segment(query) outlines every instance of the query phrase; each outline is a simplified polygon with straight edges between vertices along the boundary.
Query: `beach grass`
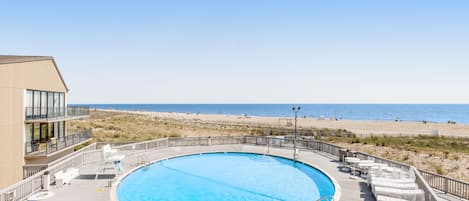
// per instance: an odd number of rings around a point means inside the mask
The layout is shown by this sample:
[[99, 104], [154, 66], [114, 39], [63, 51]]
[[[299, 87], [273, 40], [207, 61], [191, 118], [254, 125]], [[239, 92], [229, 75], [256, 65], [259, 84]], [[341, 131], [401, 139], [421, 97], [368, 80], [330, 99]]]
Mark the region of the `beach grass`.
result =
[[[467, 181], [469, 180], [469, 138], [421, 135], [411, 136], [400, 136], [372, 135], [361, 137], [345, 129], [309, 128], [300, 128], [297, 132], [302, 135], [310, 136], [317, 140], [326, 141], [344, 147], [413, 165], [421, 169]], [[132, 142], [157, 139], [167, 137], [213, 136], [266, 135], [284, 135], [293, 134], [293, 127], [274, 127], [261, 124], [251, 124], [247, 125], [224, 122], [211, 122], [196, 120], [186, 120], [156, 117], [151, 115], [99, 110], [91, 112], [91, 118], [71, 121], [67, 125], [68, 129], [92, 129], [94, 142]]]
[[355, 136], [347, 137], [343, 136], [339, 137], [331, 136], [327, 138], [328, 141], [333, 143], [342, 142], [340, 143], [361, 144], [366, 145], [366, 144], [384, 147], [389, 147], [394, 148], [400, 150], [407, 150], [417, 152], [441, 152], [447, 155], [454, 152], [461, 153], [469, 153], [469, 138], [456, 137], [438, 136], [421, 135], [415, 136], [391, 136], [381, 135], [369, 136], [361, 138]]
[[260, 129], [247, 126], [225, 125], [219, 125], [201, 122], [187, 122], [170, 119], [154, 117], [146, 115], [116, 112], [98, 111], [92, 111], [89, 119], [86, 119], [70, 121], [67, 125], [69, 130], [80, 129], [92, 129], [93, 139], [99, 142], [119, 142], [140, 141], [157, 139], [167, 137], [203, 136], [230, 135], [258, 135], [262, 134]]

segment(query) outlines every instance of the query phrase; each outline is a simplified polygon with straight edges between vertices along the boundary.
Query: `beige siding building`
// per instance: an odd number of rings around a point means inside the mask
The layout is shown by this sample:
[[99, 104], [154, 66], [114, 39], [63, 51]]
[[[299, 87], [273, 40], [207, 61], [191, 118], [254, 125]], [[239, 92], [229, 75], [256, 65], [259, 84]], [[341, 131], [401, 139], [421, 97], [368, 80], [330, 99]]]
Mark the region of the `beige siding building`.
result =
[[28, 176], [28, 168], [42, 168], [59, 156], [73, 151], [73, 146], [90, 140], [91, 131], [78, 131], [68, 132], [66, 128], [66, 120], [81, 118], [89, 116], [89, 109], [81, 107], [67, 107], [67, 96], [68, 89], [52, 57], [32, 56], [0, 56], [0, 138], [0, 189], [17, 182]]

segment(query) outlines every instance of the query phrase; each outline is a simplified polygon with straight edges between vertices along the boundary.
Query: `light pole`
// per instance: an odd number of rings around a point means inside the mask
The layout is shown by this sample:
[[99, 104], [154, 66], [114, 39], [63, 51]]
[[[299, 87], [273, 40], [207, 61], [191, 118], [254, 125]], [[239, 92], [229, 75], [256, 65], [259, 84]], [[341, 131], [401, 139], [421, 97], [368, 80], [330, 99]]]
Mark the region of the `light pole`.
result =
[[301, 107], [297, 106], [299, 107], [292, 107], [292, 110], [295, 114], [294, 123], [295, 121], [294, 126], [294, 144], [293, 157], [294, 161], [296, 161], [297, 153], [296, 154], [297, 150], [297, 120], [298, 112], [300, 111]]

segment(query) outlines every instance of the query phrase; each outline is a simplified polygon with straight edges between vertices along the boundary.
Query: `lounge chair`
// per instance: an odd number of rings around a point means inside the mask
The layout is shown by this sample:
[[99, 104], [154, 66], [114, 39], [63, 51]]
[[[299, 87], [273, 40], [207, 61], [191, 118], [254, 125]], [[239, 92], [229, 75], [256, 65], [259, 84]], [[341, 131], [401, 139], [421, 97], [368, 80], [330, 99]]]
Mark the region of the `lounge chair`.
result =
[[374, 192], [375, 196], [375, 197], [382, 196], [397, 198], [406, 200], [411, 201], [425, 201], [424, 191], [419, 189], [417, 190], [404, 190], [392, 188], [384, 187], [376, 187]]
[[63, 184], [70, 183], [71, 180], [76, 177], [79, 176], [79, 169], [77, 168], [68, 168], [68, 169], [60, 171], [54, 174], [56, 187], [61, 187]]
[[[102, 146], [102, 155], [103, 167], [101, 168], [103, 172], [104, 173], [107, 168], [106, 169], [107, 164], [111, 163], [114, 164], [113, 169], [115, 170], [116, 174], [118, 174], [123, 170], [121, 162], [125, 157], [125, 155], [119, 155], [118, 150], [116, 149], [112, 149], [110, 145], [109, 144]], [[99, 167], [95, 179], [97, 179], [100, 171]]]
[[373, 193], [375, 192], [375, 188], [378, 187], [384, 187], [397, 189], [406, 190], [414, 190], [418, 189], [418, 188], [417, 184], [413, 183], [394, 183], [382, 181], [375, 181], [375, 182], [371, 184], [371, 188]]
[[105, 157], [104, 153], [105, 154], [107, 155], [105, 156], [110, 155], [116, 155], [118, 151], [117, 149], [112, 149], [110, 145], [108, 144], [107, 144], [103, 146], [102, 149], [103, 157]]
[[377, 195], [376, 201], [408, 201], [408, 200], [396, 198], [390, 197], [379, 195], [378, 197]]
[[373, 177], [372, 175], [368, 181], [369, 184], [372, 184], [376, 182], [380, 182], [395, 183], [415, 183], [415, 179], [407, 178], [409, 179], [396, 179], [380, 177]]

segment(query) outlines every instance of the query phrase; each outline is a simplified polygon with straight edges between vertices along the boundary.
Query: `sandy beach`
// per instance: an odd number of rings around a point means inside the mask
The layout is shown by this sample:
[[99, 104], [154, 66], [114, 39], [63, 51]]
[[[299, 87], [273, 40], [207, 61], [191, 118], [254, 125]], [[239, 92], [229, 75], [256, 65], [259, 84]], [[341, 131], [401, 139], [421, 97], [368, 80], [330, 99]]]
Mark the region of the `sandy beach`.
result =
[[[440, 135], [444, 136], [463, 137], [469, 137], [469, 124], [425, 123], [419, 122], [401, 122], [379, 121], [365, 121], [343, 120], [320, 119], [299, 117], [297, 123], [299, 128], [309, 128], [313, 127], [317, 128], [340, 129], [345, 129], [354, 133], [358, 136], [367, 136], [371, 134], [376, 135], [431, 135], [436, 132]], [[121, 112], [150, 115], [156, 117], [187, 121], [194, 121], [220, 123], [242, 124], [251, 125], [277, 126], [286, 127], [293, 127], [293, 118], [275, 117], [264, 117], [237, 115], [200, 114], [188, 113], [149, 112], [137, 111], [119, 111]], [[114, 111], [112, 110], [103, 110], [106, 111]]]

